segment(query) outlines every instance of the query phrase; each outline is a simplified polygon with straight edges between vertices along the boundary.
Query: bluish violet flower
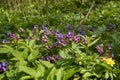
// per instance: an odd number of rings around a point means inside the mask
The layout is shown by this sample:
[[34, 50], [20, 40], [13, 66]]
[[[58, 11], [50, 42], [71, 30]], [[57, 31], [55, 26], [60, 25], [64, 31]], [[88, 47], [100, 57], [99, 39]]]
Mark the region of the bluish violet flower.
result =
[[84, 38], [82, 38], [82, 43], [85, 44], [86, 44], [86, 39]]
[[19, 28], [18, 30], [19, 32], [23, 32], [26, 31], [22, 28]]
[[10, 43], [10, 41], [6, 39], [2, 40], [2, 42], [3, 44]]
[[46, 46], [49, 51], [51, 48], [50, 46]]
[[97, 49], [100, 54], [103, 54], [104, 52], [103, 48], [100, 43], [98, 46], [97, 44]]
[[85, 36], [86, 35], [85, 31], [81, 31], [81, 35]]
[[115, 29], [117, 27], [115, 26], [111, 23], [109, 23], [109, 29]]
[[32, 31], [32, 34], [35, 35], [36, 33], [37, 28], [38, 30], [38, 25], [34, 25], [34, 27]]
[[0, 65], [0, 72], [3, 72], [7, 70], [8, 68], [8, 63], [6, 62], [2, 62]]
[[72, 31], [73, 30], [73, 26], [72, 25], [68, 25], [68, 30]]
[[7, 34], [10, 38], [11, 34], [9, 31]]
[[46, 60], [50, 62], [50, 58], [51, 59], [49, 55], [48, 57], [47, 55]]
[[79, 36], [75, 36], [74, 39], [75, 42], [79, 42], [80, 40], [80, 36], [78, 35]]
[[68, 32], [67, 36], [69, 40], [73, 42], [74, 40], [74, 33], [70, 31], [71, 32]]
[[39, 59], [45, 61], [46, 59], [46, 57], [43, 57]]
[[59, 55], [57, 55], [57, 59], [60, 60], [61, 60], [62, 57]]
[[106, 49], [110, 49], [108, 50], [112, 49], [112, 47], [109, 43], [106, 47], [108, 48]]
[[35, 31], [38, 27], [38, 25], [34, 25], [34, 26]]
[[56, 33], [56, 35], [59, 35], [60, 34], [60, 30], [57, 30]]
[[27, 38], [30, 40], [34, 39], [30, 36]]
[[52, 45], [52, 48], [56, 48], [57, 47], [57, 43], [55, 41]]
[[51, 59], [54, 61], [55, 61], [57, 57], [55, 56], [57, 55], [53, 55]]
[[42, 26], [43, 32], [44, 30], [44, 34], [45, 36], [48, 32], [48, 28], [44, 26]]
[[51, 29], [50, 31], [50, 35], [54, 35], [54, 33]]
[[66, 40], [60, 40], [58, 41], [61, 46], [66, 46], [67, 45]]
[[90, 27], [90, 31], [94, 32], [94, 27]]
[[43, 35], [42, 38], [42, 43], [47, 43], [48, 39], [47, 35]]

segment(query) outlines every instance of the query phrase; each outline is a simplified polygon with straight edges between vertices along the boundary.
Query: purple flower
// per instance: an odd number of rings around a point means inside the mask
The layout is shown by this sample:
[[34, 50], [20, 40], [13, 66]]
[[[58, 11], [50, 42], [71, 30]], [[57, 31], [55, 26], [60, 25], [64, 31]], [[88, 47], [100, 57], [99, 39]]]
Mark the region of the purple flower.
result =
[[85, 36], [86, 35], [85, 31], [81, 31], [81, 35]]
[[34, 39], [30, 36], [27, 38], [30, 40]]
[[109, 29], [115, 29], [117, 27], [115, 26], [111, 23], [109, 23]]
[[50, 31], [50, 35], [54, 35], [54, 33], [51, 29]]
[[50, 56], [48, 56], [47, 55], [46, 60], [50, 62]]
[[24, 32], [24, 29], [23, 28], [19, 28], [18, 31], [20, 32]]
[[46, 57], [43, 57], [39, 59], [45, 61], [46, 59]]
[[72, 31], [73, 30], [73, 26], [72, 25], [68, 25], [68, 30]]
[[74, 39], [75, 42], [79, 42], [80, 40], [80, 36], [75, 36]]
[[62, 57], [59, 55], [57, 55], [57, 59], [60, 60], [61, 60]]
[[7, 70], [8, 68], [8, 63], [6, 62], [2, 62], [0, 65], [0, 72], [3, 72]]
[[72, 31], [68, 32], [67, 38], [68, 37], [69, 38], [74, 36], [74, 34]]
[[42, 38], [42, 43], [47, 43], [48, 39], [47, 35], [43, 35]]
[[56, 33], [56, 35], [59, 35], [60, 34], [60, 30], [57, 30]]
[[85, 44], [86, 44], [86, 42], [85, 38], [82, 38], [82, 43]]
[[66, 40], [60, 40], [58, 41], [61, 46], [66, 46], [67, 45]]
[[105, 53], [104, 52], [103, 48], [100, 43], [97, 47], [98, 52], [101, 54]]
[[48, 30], [48, 28], [44, 26], [42, 26], [42, 28], [44, 32], [45, 36], [47, 34]]
[[34, 26], [35, 31], [38, 27], [38, 25], [34, 25]]
[[2, 42], [3, 44], [10, 43], [10, 41], [6, 39], [2, 40]]
[[34, 27], [32, 31], [32, 34], [35, 35], [36, 33], [36, 31], [38, 27], [38, 25], [34, 25]]
[[106, 49], [110, 49], [108, 50], [112, 49], [112, 47], [109, 43], [106, 47], [108, 48]]
[[55, 56], [57, 55], [53, 55], [51, 59], [54, 61], [54, 59], [55, 61], [57, 57]]
[[7, 34], [10, 38], [11, 34], [9, 31]]
[[52, 45], [52, 48], [56, 48], [57, 46], [56, 42], [55, 41]]
[[94, 32], [94, 27], [90, 27], [90, 31]]

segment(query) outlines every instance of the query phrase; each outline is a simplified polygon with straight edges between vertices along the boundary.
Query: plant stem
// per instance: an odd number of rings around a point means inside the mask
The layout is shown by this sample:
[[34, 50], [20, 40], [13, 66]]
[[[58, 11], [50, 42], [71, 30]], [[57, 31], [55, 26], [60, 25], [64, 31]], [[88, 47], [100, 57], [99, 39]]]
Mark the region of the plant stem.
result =
[[46, 20], [48, 27], [49, 25], [48, 14], [48, 0], [46, 0]]

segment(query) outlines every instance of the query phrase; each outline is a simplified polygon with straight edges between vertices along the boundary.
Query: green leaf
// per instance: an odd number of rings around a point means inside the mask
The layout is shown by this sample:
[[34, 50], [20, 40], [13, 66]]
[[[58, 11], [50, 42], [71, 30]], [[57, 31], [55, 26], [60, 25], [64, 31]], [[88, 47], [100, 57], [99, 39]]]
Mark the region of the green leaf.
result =
[[87, 78], [93, 75], [94, 74], [89, 73], [91, 72], [87, 72], [82, 76], [85, 78]]
[[37, 50], [33, 50], [28, 57], [28, 61], [30, 61], [30, 62], [35, 60], [40, 57], [39, 49], [35, 49]]
[[62, 50], [60, 50], [59, 53], [62, 58], [66, 58], [67, 56], [67, 54]]
[[59, 70], [58, 68], [56, 75], [55, 73], [56, 77], [56, 80], [62, 80], [64, 68], [60, 68]]
[[45, 72], [45, 68], [42, 64], [38, 64], [37, 73], [41, 76], [39, 77], [44, 77]]
[[65, 74], [63, 79], [66, 80], [67, 80], [75, 74], [75, 73], [80, 71], [82, 69], [75, 67], [73, 68], [67, 69], [65, 72]]
[[110, 72], [106, 71], [105, 76], [106, 80], [107, 79], [109, 78], [109, 73]]
[[33, 78], [38, 78], [39, 76], [39, 74], [37, 74], [36, 70], [35, 70], [32, 68], [24, 66], [18, 66], [19, 69], [27, 74], [28, 74]]
[[27, 59], [28, 55], [28, 50], [29, 49], [25, 48], [22, 53], [24, 59]]
[[101, 37], [98, 38], [89, 44], [88, 43], [88, 47], [90, 47], [96, 43], [100, 38]]
[[51, 68], [55, 65], [47, 61], [41, 61], [42, 64], [46, 66], [44, 67]]
[[35, 40], [30, 40], [29, 45], [30, 49], [31, 48], [35, 45]]
[[27, 80], [33, 78], [30, 76], [24, 76], [19, 79], [21, 80]]
[[46, 78], [46, 80], [55, 80], [54, 77], [55, 79], [55, 75], [57, 71], [55, 67], [53, 67], [52, 70], [51, 70]]

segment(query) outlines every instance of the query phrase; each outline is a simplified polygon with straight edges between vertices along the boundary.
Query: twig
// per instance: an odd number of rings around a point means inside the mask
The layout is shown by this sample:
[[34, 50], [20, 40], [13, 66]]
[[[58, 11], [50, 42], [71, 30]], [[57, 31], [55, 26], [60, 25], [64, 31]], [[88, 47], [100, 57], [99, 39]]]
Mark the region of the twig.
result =
[[92, 4], [87, 13], [85, 17], [85, 18], [80, 21], [80, 25], [87, 19], [89, 15], [95, 4], [95, 1], [93, 0]]

